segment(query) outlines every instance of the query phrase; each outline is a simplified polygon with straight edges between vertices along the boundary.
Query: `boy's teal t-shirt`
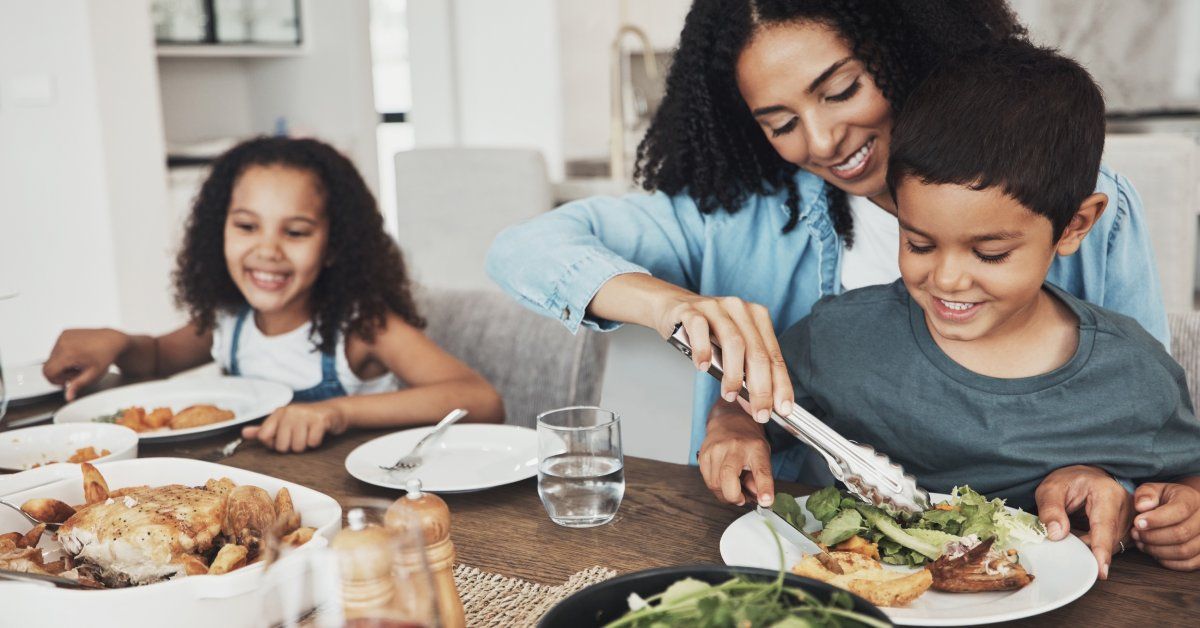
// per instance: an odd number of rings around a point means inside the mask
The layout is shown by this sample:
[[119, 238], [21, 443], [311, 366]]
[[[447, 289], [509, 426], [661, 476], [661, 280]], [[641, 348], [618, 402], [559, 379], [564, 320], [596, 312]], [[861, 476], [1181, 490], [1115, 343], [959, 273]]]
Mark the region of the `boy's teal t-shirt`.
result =
[[[899, 280], [892, 285], [868, 287], [821, 300], [809, 316], [788, 330], [780, 339], [798, 401], [845, 437], [874, 446], [902, 464], [925, 489], [941, 493], [963, 484], [1027, 510], [1035, 506], [1034, 493], [1042, 479], [1057, 468], [1077, 464], [1095, 465], [1118, 477], [1142, 481], [1200, 474], [1200, 427], [1191, 404], [1183, 370], [1135, 320], [1080, 300], [1047, 282], [1043, 288], [1065, 303], [1080, 320], [1077, 352], [1066, 364], [1048, 373], [1028, 378], [1000, 379], [977, 374], [952, 361], [934, 342], [921, 311]], [[804, 446], [774, 425], [768, 429], [774, 450]]]

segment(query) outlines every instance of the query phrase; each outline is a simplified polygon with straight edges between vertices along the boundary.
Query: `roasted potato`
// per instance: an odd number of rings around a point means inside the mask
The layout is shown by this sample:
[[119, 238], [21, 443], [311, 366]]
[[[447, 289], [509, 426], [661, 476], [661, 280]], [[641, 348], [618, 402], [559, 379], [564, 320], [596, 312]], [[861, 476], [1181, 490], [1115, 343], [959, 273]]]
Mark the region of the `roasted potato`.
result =
[[18, 548], [32, 548], [37, 546], [46, 528], [46, 523], [40, 523], [35, 526], [20, 539], [16, 542]]
[[170, 408], [160, 407], [155, 409], [144, 417], [143, 421], [146, 426], [151, 429], [158, 429], [166, 426], [172, 419], [174, 415]]
[[221, 531], [240, 545], [245, 545], [255, 553], [265, 535], [275, 521], [275, 506], [268, 493], [260, 487], [245, 485], [236, 487], [228, 494], [225, 517]]
[[235, 413], [212, 405], [195, 405], [186, 408], [173, 416], [169, 423], [170, 429], [185, 429], [224, 421], [234, 418]]
[[109, 492], [107, 484], [104, 478], [96, 468], [89, 463], [85, 462], [80, 464], [83, 477], [83, 490], [85, 498], [87, 504], [99, 503], [109, 498]]
[[281, 541], [286, 544], [296, 547], [300, 546], [311, 540], [315, 532], [315, 528], [309, 527], [301, 527], [288, 534], [281, 537]]
[[301, 520], [299, 514], [296, 512], [287, 487], [280, 488], [275, 497], [275, 510], [276, 520], [279, 531], [283, 534], [287, 534], [295, 530], [300, 526]]
[[202, 575], [209, 573], [209, 568], [197, 555], [187, 554], [181, 556], [173, 562], [177, 563], [182, 565], [187, 576]]
[[51, 523], [62, 523], [75, 513], [75, 509], [69, 505], [56, 499], [44, 498], [35, 498], [26, 501], [21, 507], [22, 511], [39, 520]]
[[145, 413], [143, 408], [139, 406], [133, 406], [123, 411], [120, 417], [116, 420], [116, 424], [124, 426], [139, 432], [146, 431], [149, 427], [144, 423]]
[[24, 535], [21, 533], [13, 531], [8, 533], [0, 534], [0, 552], [16, 549], [16, 544], [18, 540], [22, 539]]
[[235, 544], [227, 544], [222, 547], [214, 558], [208, 569], [208, 574], [213, 575], [223, 574], [236, 569], [245, 566], [248, 553], [247, 547]]

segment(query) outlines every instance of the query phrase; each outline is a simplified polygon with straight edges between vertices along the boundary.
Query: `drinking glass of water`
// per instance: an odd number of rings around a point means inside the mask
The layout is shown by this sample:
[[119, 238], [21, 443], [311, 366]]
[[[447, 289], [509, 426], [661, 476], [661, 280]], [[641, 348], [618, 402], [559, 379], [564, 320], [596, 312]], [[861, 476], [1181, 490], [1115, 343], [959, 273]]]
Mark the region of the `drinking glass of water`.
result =
[[537, 416], [537, 428], [539, 444], [539, 495], [551, 519], [557, 524], [568, 527], [591, 527], [608, 523], [615, 516], [624, 495], [623, 459], [620, 430], [620, 416], [613, 412], [592, 406], [578, 406], [547, 411]]

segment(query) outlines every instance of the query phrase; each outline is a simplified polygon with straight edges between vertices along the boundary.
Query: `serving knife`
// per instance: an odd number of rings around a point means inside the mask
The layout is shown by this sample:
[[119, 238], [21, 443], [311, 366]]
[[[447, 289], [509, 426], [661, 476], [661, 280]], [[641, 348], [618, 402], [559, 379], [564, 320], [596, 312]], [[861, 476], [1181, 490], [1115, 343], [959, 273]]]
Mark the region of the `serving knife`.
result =
[[64, 577], [52, 575], [23, 572], [3, 569], [0, 569], [0, 580], [24, 581], [66, 588], [83, 589], [93, 589], [100, 588], [99, 586]]
[[769, 508], [757, 505], [755, 509], [756, 513], [764, 519], [766, 524], [782, 538], [803, 551], [810, 552], [815, 551], [822, 554], [826, 553], [824, 547], [815, 537], [801, 529], [796, 528], [786, 520]]
[[[901, 466], [869, 445], [860, 444], [845, 438], [798, 404], [793, 403], [791, 412], [784, 417], [771, 409], [770, 418], [790, 434], [818, 452], [825, 460], [833, 476], [844, 484], [850, 492], [868, 502], [891, 512], [921, 513], [930, 507], [929, 493], [917, 486], [915, 478], [905, 472]], [[692, 347], [682, 323], [677, 325], [668, 342], [690, 359], [692, 355]], [[718, 380], [723, 378], [720, 346], [713, 339], [711, 360], [708, 373]], [[749, 401], [749, 394], [743, 379], [739, 395]]]

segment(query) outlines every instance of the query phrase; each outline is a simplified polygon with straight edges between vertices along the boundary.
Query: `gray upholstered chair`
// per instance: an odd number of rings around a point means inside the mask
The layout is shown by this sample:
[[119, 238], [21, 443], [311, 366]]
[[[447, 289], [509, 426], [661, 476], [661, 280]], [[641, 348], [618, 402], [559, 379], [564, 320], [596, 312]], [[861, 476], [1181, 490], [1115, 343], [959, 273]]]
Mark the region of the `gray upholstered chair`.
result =
[[583, 330], [573, 336], [556, 320], [540, 316], [520, 306], [507, 296], [493, 291], [431, 289], [418, 290], [417, 299], [421, 313], [428, 320], [427, 335], [448, 351], [478, 371], [496, 387], [503, 397], [507, 423], [534, 428], [537, 414], [549, 409], [577, 405], [597, 405], [600, 401], [608, 341], [604, 334]]
[[1200, 310], [1190, 312], [1172, 313], [1168, 316], [1171, 335], [1172, 355], [1184, 368], [1194, 408], [1200, 411]]

